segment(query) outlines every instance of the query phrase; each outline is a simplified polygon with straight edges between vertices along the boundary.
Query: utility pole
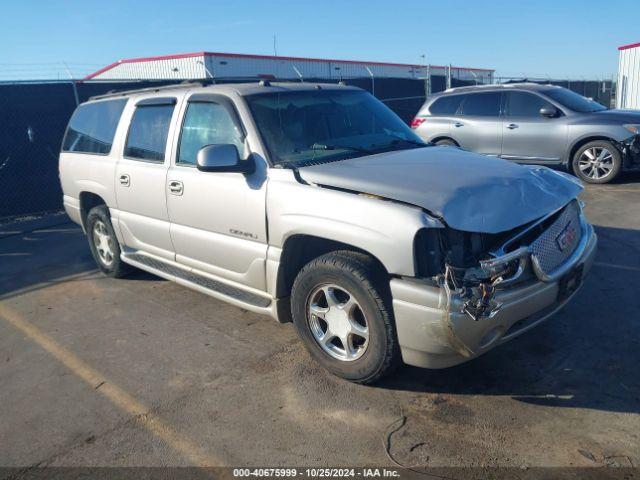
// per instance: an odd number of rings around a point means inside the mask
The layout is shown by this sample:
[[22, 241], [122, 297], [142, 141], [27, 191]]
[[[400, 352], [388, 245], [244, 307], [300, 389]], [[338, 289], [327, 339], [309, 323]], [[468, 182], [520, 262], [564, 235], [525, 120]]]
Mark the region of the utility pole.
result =
[[428, 99], [431, 93], [431, 82], [430, 67], [427, 62], [426, 52], [420, 55], [423, 66], [425, 75], [424, 80], [425, 99]]
[[273, 48], [274, 56], [278, 57], [277, 56], [277, 47], [276, 40], [276, 36], [274, 33], [273, 38]]

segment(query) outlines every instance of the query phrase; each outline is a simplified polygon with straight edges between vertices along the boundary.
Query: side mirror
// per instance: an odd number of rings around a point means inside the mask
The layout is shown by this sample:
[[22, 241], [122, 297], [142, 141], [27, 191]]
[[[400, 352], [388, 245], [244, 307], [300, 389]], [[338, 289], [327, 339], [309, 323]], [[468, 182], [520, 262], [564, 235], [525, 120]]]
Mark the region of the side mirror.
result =
[[250, 156], [247, 160], [241, 160], [236, 146], [232, 144], [216, 144], [203, 146], [197, 153], [197, 169], [204, 172], [234, 172], [246, 174], [252, 173], [255, 169], [255, 165], [253, 160]]
[[543, 116], [549, 118], [554, 118], [558, 116], [559, 116], [559, 111], [556, 107], [550, 106], [546, 106], [548, 107], [542, 107], [539, 112], [541, 116]]

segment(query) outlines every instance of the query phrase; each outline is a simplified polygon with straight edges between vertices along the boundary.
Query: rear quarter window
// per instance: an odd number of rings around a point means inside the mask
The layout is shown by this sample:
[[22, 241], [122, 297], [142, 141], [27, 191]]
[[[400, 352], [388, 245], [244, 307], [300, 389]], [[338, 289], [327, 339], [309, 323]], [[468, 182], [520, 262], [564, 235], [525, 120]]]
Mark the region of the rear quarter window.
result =
[[62, 151], [103, 155], [108, 155], [111, 150], [116, 130], [123, 110], [126, 104], [126, 99], [111, 100], [82, 104], [76, 109], [71, 118], [63, 142]]
[[462, 100], [463, 96], [461, 95], [449, 95], [437, 99], [429, 106], [429, 110], [430, 114], [435, 115], [454, 115], [458, 109]]

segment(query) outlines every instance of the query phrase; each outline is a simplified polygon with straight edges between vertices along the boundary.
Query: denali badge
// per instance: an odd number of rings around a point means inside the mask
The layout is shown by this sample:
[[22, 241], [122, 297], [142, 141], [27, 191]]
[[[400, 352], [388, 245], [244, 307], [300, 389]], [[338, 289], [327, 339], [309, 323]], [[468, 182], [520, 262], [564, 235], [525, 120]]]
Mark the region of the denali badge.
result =
[[573, 222], [569, 222], [565, 228], [562, 231], [556, 238], [556, 242], [560, 251], [564, 251], [568, 247], [573, 244], [576, 237], [576, 230], [572, 223]]

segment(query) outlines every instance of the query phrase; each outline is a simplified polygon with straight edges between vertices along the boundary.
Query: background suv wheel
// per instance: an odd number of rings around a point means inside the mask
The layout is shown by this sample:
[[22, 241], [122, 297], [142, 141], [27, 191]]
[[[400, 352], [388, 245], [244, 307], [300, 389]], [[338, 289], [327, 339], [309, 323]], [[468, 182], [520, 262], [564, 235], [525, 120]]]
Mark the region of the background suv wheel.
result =
[[610, 142], [606, 141], [595, 141], [587, 143], [583, 146], [575, 153], [572, 164], [575, 174], [582, 180], [588, 183], [599, 184], [608, 183], [617, 177], [620, 172], [622, 164], [621, 154], [617, 148]]
[[339, 251], [326, 254], [311, 261], [300, 272], [294, 282], [291, 298], [294, 324], [305, 346], [315, 360], [332, 373], [343, 378], [360, 383], [373, 383], [388, 373], [399, 363], [400, 357], [392, 315], [388, 279], [371, 257], [357, 252]]

